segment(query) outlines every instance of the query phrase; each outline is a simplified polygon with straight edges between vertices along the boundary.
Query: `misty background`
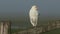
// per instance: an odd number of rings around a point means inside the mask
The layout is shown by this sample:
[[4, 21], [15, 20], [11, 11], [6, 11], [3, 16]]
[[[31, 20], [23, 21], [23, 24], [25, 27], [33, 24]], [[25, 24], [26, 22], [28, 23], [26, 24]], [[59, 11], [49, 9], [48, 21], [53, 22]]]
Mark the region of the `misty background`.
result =
[[60, 0], [0, 0], [0, 20], [7, 19], [11, 20], [12, 22], [12, 27], [14, 28], [15, 25], [17, 29], [18, 27], [21, 28], [26, 28], [32, 26], [30, 23], [29, 18], [29, 14], [28, 16], [29, 11], [32, 6], [33, 5], [37, 5], [39, 8], [39, 14], [40, 12], [39, 21], [38, 23], [40, 23], [38, 24], [45, 23], [49, 20], [51, 20], [60, 19]]

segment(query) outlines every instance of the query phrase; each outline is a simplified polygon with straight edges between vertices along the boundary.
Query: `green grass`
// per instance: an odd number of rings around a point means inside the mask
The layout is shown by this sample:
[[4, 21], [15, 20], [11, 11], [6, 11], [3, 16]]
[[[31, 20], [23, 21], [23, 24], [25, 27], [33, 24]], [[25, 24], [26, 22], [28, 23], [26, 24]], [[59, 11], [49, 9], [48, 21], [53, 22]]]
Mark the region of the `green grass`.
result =
[[[41, 33], [44, 34], [60, 34], [60, 29], [54, 29], [56, 30], [52, 30], [47, 32]], [[11, 29], [11, 33], [19, 32], [20, 31], [21, 31], [25, 29]]]
[[11, 29], [11, 34], [14, 33], [19, 32], [25, 29]]
[[51, 31], [43, 33], [41, 34], [60, 34], [60, 29], [56, 29]]
[[22, 30], [19, 29], [11, 29], [11, 33], [14, 33]]

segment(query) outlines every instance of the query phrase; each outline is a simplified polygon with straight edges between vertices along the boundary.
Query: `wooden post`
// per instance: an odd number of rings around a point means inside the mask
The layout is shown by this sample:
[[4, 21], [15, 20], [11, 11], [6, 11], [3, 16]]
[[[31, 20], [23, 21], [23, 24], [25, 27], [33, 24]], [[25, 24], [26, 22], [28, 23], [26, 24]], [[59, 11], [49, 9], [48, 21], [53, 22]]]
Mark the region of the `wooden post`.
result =
[[56, 21], [57, 25], [57, 28], [60, 28], [60, 21], [58, 21], [60, 20]]
[[3, 23], [1, 23], [1, 34], [5, 34], [3, 32], [4, 29], [3, 28]]
[[11, 26], [11, 22], [9, 21], [5, 21], [4, 32], [5, 30], [4, 34], [10, 34]]
[[9, 21], [2, 21], [0, 22], [1, 24], [1, 34], [10, 34], [10, 32], [11, 26]]

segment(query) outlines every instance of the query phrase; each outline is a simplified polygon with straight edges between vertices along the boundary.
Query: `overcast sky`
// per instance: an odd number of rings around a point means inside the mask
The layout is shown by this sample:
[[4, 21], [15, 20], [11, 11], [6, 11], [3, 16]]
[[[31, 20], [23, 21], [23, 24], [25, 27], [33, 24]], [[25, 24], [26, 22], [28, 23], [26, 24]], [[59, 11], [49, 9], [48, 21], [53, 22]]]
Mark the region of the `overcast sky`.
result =
[[0, 0], [0, 19], [7, 18], [13, 19], [18, 21], [17, 22], [22, 20], [23, 23], [24, 18], [28, 16], [28, 13], [30, 9], [32, 6], [33, 5], [37, 5], [39, 7], [40, 19], [42, 20], [46, 19], [45, 20], [50, 18], [51, 19], [56, 19], [54, 18], [59, 19], [60, 17], [60, 0]]
[[17, 17], [21, 16], [19, 17], [21, 17], [28, 14], [29, 10], [30, 9], [32, 5], [37, 5], [39, 7], [39, 11], [41, 16], [45, 16], [49, 17], [47, 16], [52, 17], [60, 17], [59, 14], [60, 16], [60, 0], [0, 0], [0, 17], [14, 17], [12, 18]]

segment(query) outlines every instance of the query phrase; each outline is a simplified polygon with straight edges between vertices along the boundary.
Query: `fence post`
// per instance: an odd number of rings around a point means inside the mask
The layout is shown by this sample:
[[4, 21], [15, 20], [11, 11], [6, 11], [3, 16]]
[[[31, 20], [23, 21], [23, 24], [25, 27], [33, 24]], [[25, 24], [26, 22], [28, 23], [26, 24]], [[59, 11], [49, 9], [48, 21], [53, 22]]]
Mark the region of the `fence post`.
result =
[[56, 23], [57, 26], [55, 27], [60, 28], [60, 21], [58, 20], [56, 21], [57, 25]]
[[1, 23], [0, 27], [1, 25], [1, 29], [0, 31], [1, 33], [0, 34], [3, 34], [3, 23]]
[[1, 34], [10, 34], [10, 32], [11, 26], [9, 21], [0, 21], [1, 25], [0, 24], [1, 28]]

